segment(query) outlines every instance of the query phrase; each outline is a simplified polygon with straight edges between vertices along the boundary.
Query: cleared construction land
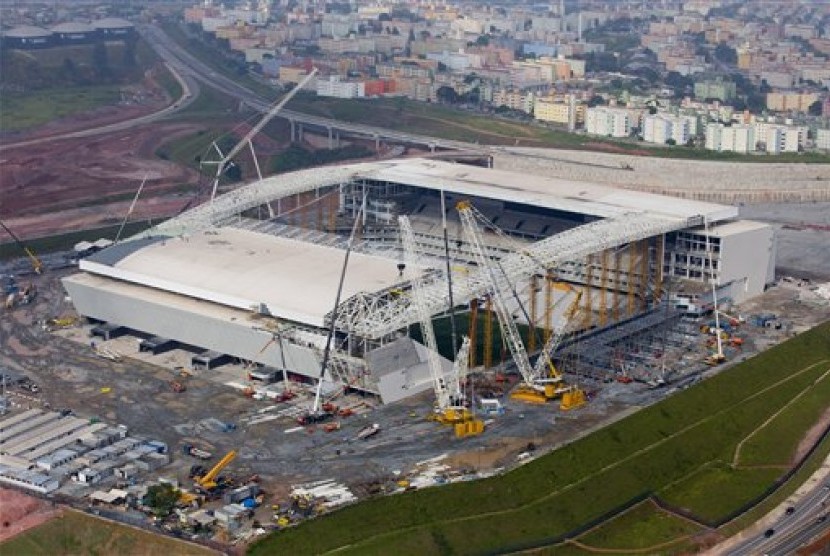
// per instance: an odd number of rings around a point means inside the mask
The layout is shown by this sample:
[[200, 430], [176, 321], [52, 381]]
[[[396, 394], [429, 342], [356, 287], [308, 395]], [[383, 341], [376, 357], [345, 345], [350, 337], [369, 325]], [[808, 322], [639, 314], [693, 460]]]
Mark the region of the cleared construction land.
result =
[[[735, 367], [501, 477], [376, 499], [270, 536], [252, 547], [251, 554], [340, 552], [352, 554], [491, 553], [555, 545], [590, 523], [598, 524], [613, 517], [616, 512], [650, 496], [683, 511], [700, 522], [699, 533], [712, 534], [706, 523], [717, 525], [770, 489], [799, 459], [801, 439], [821, 422], [830, 393], [830, 323], [825, 323]], [[649, 519], [651, 535], [660, 545], [675, 540], [678, 544], [664, 546], [662, 551], [671, 553], [670, 546], [681, 552], [688, 549], [689, 533], [674, 520]], [[830, 444], [826, 439], [813, 456], [825, 455]]]

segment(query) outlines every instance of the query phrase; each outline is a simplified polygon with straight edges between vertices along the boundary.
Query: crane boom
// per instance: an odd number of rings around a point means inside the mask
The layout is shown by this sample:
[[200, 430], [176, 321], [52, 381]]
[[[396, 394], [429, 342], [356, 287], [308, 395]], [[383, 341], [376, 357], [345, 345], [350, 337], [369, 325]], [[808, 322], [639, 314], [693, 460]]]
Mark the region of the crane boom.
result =
[[539, 381], [543, 375], [544, 369], [546, 365], [550, 370], [550, 379], [557, 381], [561, 381], [562, 377], [553, 364], [552, 358], [553, 354], [567, 333], [570, 332], [570, 324], [574, 321], [574, 317], [578, 311], [580, 301], [583, 293], [582, 290], [575, 290], [570, 287], [571, 291], [576, 291], [575, 298], [569, 307], [565, 315], [565, 321], [558, 331], [550, 336], [541, 351], [534, 367], [534, 381]]
[[232, 461], [234, 460], [237, 454], [236, 450], [231, 450], [207, 473], [203, 476], [196, 479], [197, 484], [201, 487], [207, 489], [211, 489], [217, 487], [216, 479], [221, 471]]
[[253, 138], [270, 120], [274, 118], [287, 102], [313, 78], [317, 71], [317, 68], [313, 68], [311, 72], [304, 78], [276, 104], [272, 107], [258, 123], [218, 162], [217, 172], [212, 191], [210, 201], [213, 202], [218, 188], [219, 180], [224, 170], [227, 163], [243, 149], [246, 144], [250, 144]]
[[0, 222], [0, 226], [4, 229], [20, 248], [26, 253], [30, 260], [36, 274], [41, 274], [43, 270], [43, 264], [30, 248], [23, 243], [3, 222]]
[[[412, 293], [418, 313], [424, 342], [427, 349], [428, 366], [430, 371], [439, 411], [450, 407], [450, 391], [441, 368], [431, 316], [424, 301], [421, 290], [424, 279], [420, 276], [416, 276], [412, 282]], [[409, 219], [405, 216], [398, 217], [406, 263], [412, 268], [416, 265], [414, 236]]]
[[502, 290], [499, 279], [497, 281], [491, 259], [486, 255], [479, 230], [471, 204], [465, 201], [458, 203], [457, 208], [466, 234], [489, 290], [493, 293], [493, 304], [504, 335], [512, 355], [525, 384], [529, 386], [533, 384], [533, 371], [528, 356], [517, 327], [511, 316], [506, 304], [506, 294]]

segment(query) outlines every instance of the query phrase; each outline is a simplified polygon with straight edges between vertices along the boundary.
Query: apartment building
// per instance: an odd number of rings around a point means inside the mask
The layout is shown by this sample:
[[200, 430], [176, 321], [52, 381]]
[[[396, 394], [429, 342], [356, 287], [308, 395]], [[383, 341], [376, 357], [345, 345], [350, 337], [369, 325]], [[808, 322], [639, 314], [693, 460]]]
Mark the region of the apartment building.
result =
[[684, 145], [695, 135], [697, 122], [694, 117], [686, 116], [677, 116], [665, 114], [646, 115], [643, 120], [643, 140], [647, 142], [659, 144], [666, 144], [671, 140], [678, 145]]
[[535, 120], [568, 125], [571, 130], [585, 124], [585, 118], [586, 108], [584, 104], [548, 97], [535, 99], [533, 112]]
[[722, 152], [728, 151], [732, 152], [747, 153], [756, 151], [755, 129], [754, 125], [740, 124], [729, 126], [719, 123], [712, 123], [706, 125], [706, 140], [705, 145], [707, 149]]
[[629, 111], [621, 108], [601, 107], [595, 107], [586, 109], [585, 118], [585, 128], [588, 133], [610, 137], [627, 137], [630, 133], [631, 129], [636, 122], [632, 122], [632, 118]]
[[818, 95], [815, 93], [778, 93], [772, 92], [767, 94], [766, 103], [768, 109], [774, 111], [787, 112], [791, 111], [805, 113], [807, 112], [810, 106], [818, 100]]

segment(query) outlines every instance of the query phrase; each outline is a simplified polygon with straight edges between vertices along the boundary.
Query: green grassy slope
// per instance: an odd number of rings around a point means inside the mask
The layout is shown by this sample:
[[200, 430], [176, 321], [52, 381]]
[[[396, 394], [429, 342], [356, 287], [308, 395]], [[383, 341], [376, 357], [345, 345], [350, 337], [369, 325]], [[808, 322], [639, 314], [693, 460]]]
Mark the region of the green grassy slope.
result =
[[[446, 552], [473, 554], [545, 542], [583, 525], [645, 493], [655, 493], [693, 478], [706, 466], [732, 461], [737, 444], [818, 379], [830, 368], [830, 322], [810, 331], [702, 383], [503, 476], [372, 500], [269, 537], [253, 546], [250, 553], [320, 553], [339, 548], [345, 553], [362, 554]], [[730, 487], [735, 499], [715, 507], [703, 504], [699, 509], [715, 518], [734, 510], [785, 471], [757, 474]], [[796, 438], [805, 433], [805, 422], [794, 422], [787, 433]], [[826, 398], [805, 396], [804, 404], [826, 405]], [[687, 499], [673, 497], [672, 502], [684, 505]]]

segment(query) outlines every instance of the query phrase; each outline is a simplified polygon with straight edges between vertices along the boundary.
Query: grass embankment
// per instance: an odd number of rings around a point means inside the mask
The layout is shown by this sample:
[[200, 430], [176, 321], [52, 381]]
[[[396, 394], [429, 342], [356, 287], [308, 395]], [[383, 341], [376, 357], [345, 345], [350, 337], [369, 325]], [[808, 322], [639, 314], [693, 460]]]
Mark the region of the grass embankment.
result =
[[66, 510], [63, 515], [25, 532], [0, 545], [0, 554], [20, 556], [37, 555], [71, 555], [75, 556], [104, 554], [137, 555], [173, 554], [177, 555], [210, 555], [216, 552], [198, 546], [94, 517], [76, 511]]
[[[0, 97], [0, 131], [17, 131], [38, 126], [55, 119], [89, 111], [103, 106], [114, 105], [121, 100], [120, 90], [125, 84], [138, 83], [143, 79], [144, 71], [156, 61], [155, 54], [142, 40], [129, 47], [120, 42], [66, 46], [30, 51], [7, 49], [0, 53], [0, 81], [7, 90]], [[102, 48], [105, 54], [96, 56], [96, 48]]]
[[[767, 436], [765, 443], [772, 450], [776, 435], [759, 430], [795, 397], [816, 388], [826, 389], [826, 372], [830, 364], [830, 322], [818, 327], [710, 379], [500, 477], [374, 499], [274, 535], [253, 546], [250, 553], [321, 553], [338, 548], [348, 554], [483, 553], [556, 543], [562, 535], [579, 528], [647, 493], [670, 497], [673, 503], [708, 517], [723, 518], [767, 488], [786, 471], [764, 474], [752, 469], [728, 488], [729, 504], [721, 503], [722, 489], [696, 499], [692, 495], [705, 480], [708, 468], [717, 473], [733, 460], [738, 444], [747, 437]], [[805, 423], [773, 419], [793, 439], [805, 434]], [[826, 407], [826, 397], [804, 395], [799, 403], [812, 407], [815, 415]]]
[[104, 86], [75, 87], [59, 90], [48, 90], [31, 92], [24, 94], [5, 94], [0, 97], [0, 111], [2, 115], [0, 119], [0, 128], [4, 131], [13, 131], [36, 127], [56, 119], [92, 110], [104, 106], [116, 104], [120, 99], [120, 88], [116, 86]]

